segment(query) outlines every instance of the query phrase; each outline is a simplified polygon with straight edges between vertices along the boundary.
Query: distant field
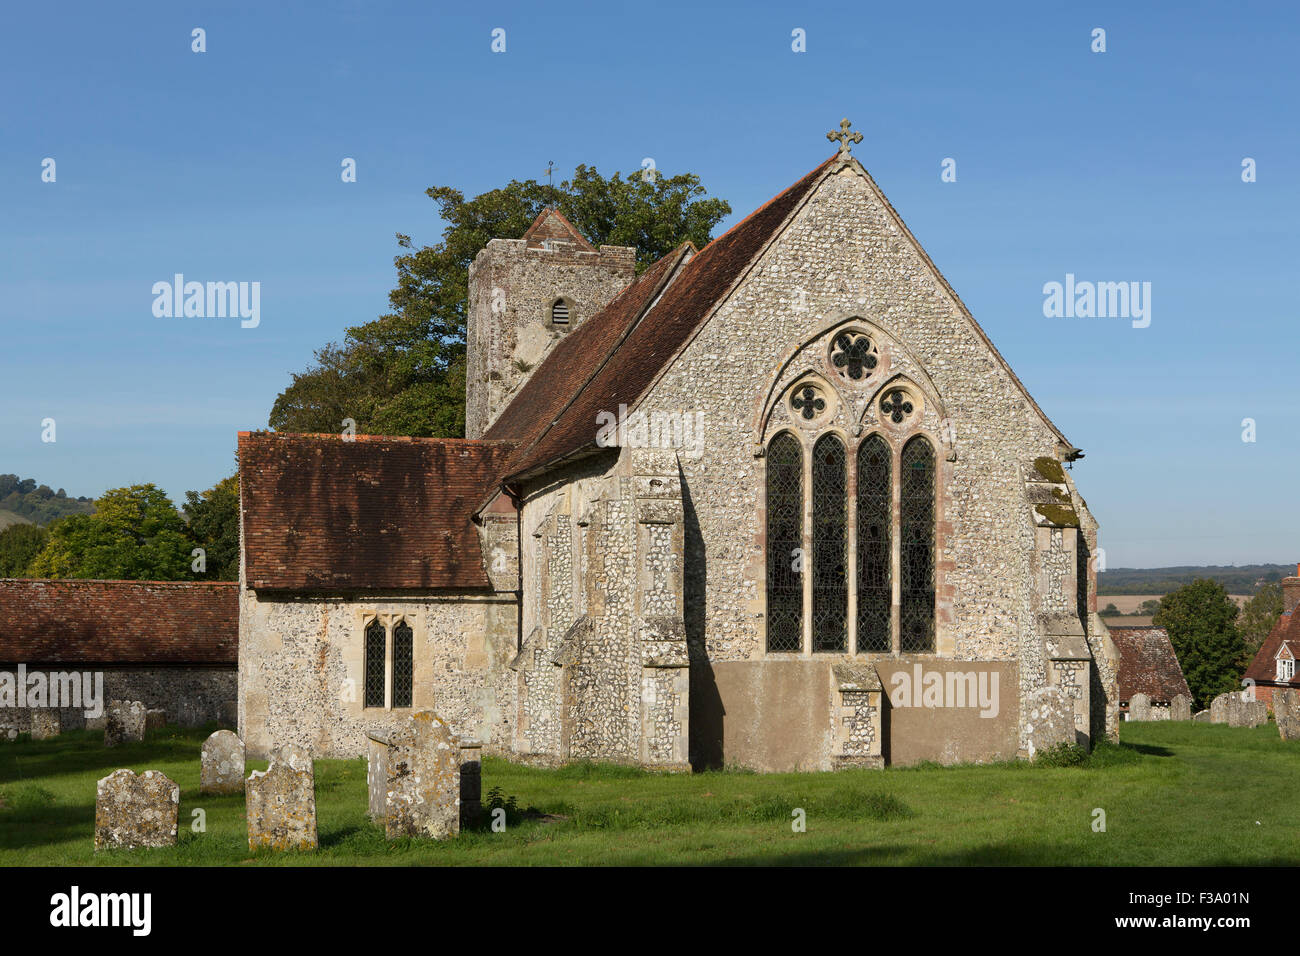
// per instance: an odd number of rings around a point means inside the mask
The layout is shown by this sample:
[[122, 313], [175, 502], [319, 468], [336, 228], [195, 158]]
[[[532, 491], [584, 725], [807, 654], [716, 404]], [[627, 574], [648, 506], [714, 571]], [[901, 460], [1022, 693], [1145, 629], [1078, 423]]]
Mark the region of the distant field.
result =
[[[1097, 599], [1097, 610], [1103, 610], [1108, 605], [1113, 603], [1120, 612], [1125, 615], [1135, 615], [1142, 604], [1148, 600], [1159, 600], [1164, 594], [1142, 594], [1138, 595], [1120, 594], [1105, 594], [1099, 593]], [[1229, 596], [1236, 602], [1239, 607], [1250, 600], [1251, 595], [1239, 594], [1233, 594]]]
[[1263, 564], [1236, 566], [1183, 566], [1145, 569], [1115, 568], [1100, 572], [1098, 576], [1098, 588], [1101, 593], [1148, 596], [1168, 593], [1199, 579], [1209, 579], [1220, 583], [1229, 593], [1253, 595], [1261, 582], [1280, 580], [1296, 573], [1296, 564]]
[[32, 523], [29, 519], [6, 510], [0, 510], [0, 530], [15, 524], [28, 524]]

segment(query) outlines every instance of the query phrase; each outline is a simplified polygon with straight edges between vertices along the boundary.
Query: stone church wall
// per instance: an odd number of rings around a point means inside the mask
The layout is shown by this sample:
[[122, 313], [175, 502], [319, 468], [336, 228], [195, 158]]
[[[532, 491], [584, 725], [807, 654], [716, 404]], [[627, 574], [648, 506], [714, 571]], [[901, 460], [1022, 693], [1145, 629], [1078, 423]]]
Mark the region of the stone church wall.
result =
[[[291, 743], [324, 758], [356, 757], [366, 753], [366, 731], [372, 728], [392, 730], [412, 711], [434, 709], [463, 739], [480, 741], [488, 753], [509, 751], [514, 719], [514, 683], [508, 667], [519, 642], [514, 594], [397, 594], [338, 597], [262, 595], [247, 589], [241, 591], [239, 727], [251, 757], [264, 758], [273, 747]], [[412, 708], [364, 708], [364, 624], [375, 615], [390, 623], [404, 618], [414, 631]]]

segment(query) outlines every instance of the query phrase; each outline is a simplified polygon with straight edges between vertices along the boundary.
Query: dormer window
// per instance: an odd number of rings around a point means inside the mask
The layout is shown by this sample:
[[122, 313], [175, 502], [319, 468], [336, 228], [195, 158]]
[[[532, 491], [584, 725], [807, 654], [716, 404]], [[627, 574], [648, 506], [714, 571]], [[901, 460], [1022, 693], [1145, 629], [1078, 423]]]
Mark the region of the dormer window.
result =
[[563, 299], [557, 299], [552, 306], [551, 311], [551, 324], [558, 327], [568, 327], [570, 319], [569, 306]]
[[1294, 659], [1279, 658], [1277, 662], [1277, 679], [1280, 681], [1291, 681], [1295, 676], [1295, 665], [1296, 663]]

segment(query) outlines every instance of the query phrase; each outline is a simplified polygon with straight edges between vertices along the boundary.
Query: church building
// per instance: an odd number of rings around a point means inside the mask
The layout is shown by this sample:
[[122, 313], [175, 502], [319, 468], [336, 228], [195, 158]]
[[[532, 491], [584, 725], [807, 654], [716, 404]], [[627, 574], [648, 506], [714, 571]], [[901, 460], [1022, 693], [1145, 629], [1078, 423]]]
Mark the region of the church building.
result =
[[522, 238], [490, 240], [469, 269], [466, 439], [240, 433], [241, 551], [238, 672], [240, 732], [252, 757], [294, 743], [321, 757], [362, 756], [368, 730], [390, 727], [414, 710], [431, 709], [488, 752], [542, 765], [596, 759], [670, 770], [734, 765], [774, 771], [1031, 758], [1056, 728], [1081, 745], [1117, 733], [1117, 652], [1095, 611], [1097, 527], [1066, 466], [1081, 456], [1032, 398], [856, 158], [846, 121], [835, 134], [840, 150], [702, 250], [687, 243], [637, 275], [633, 248], [591, 245], [556, 209], [545, 209]]

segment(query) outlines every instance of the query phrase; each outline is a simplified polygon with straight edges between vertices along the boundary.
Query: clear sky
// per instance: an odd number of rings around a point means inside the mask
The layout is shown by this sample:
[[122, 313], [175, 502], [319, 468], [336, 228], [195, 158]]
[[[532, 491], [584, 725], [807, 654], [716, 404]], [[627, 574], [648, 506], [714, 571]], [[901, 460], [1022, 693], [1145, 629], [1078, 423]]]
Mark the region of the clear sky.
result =
[[[693, 171], [742, 218], [831, 153], [824, 134], [846, 115], [865, 136], [857, 154], [1048, 415], [1086, 455], [1073, 472], [1101, 525], [1108, 567], [1300, 560], [1300, 403], [1296, 276], [1300, 151], [1297, 99], [1300, 10], [1285, 3], [684, 3], [178, 2], [94, 3], [7, 4], [0, 25], [0, 469], [90, 497], [129, 483], [155, 481], [177, 500], [234, 472], [235, 431], [265, 427], [274, 398], [319, 346], [386, 311], [398, 231], [431, 244], [442, 230], [426, 186], [448, 184], [471, 194], [580, 163], [629, 172], [649, 156], [663, 172]], [[179, 273], [192, 280], [261, 282], [261, 325], [245, 330], [237, 319], [155, 318], [152, 285]], [[1136, 329], [1128, 318], [1045, 318], [1043, 285], [1070, 274], [1081, 280], [1151, 283], [1151, 325]], [[357, 183], [340, 181], [344, 157], [357, 160]], [[206, 30], [206, 53], [191, 52], [193, 28]], [[956, 160], [956, 182], [940, 181], [944, 158]], [[506, 52], [491, 52], [493, 28], [505, 29]], [[1256, 161], [1257, 182], [1241, 181], [1245, 157]], [[56, 442], [41, 441], [44, 418], [56, 420]], [[1092, 53], [1094, 28], [1105, 29], [1106, 52]], [[44, 158], [55, 159], [56, 182], [41, 181]], [[794, 29], [806, 31], [806, 53], [792, 51]], [[1255, 420], [1255, 442], [1242, 441], [1244, 418]]]

